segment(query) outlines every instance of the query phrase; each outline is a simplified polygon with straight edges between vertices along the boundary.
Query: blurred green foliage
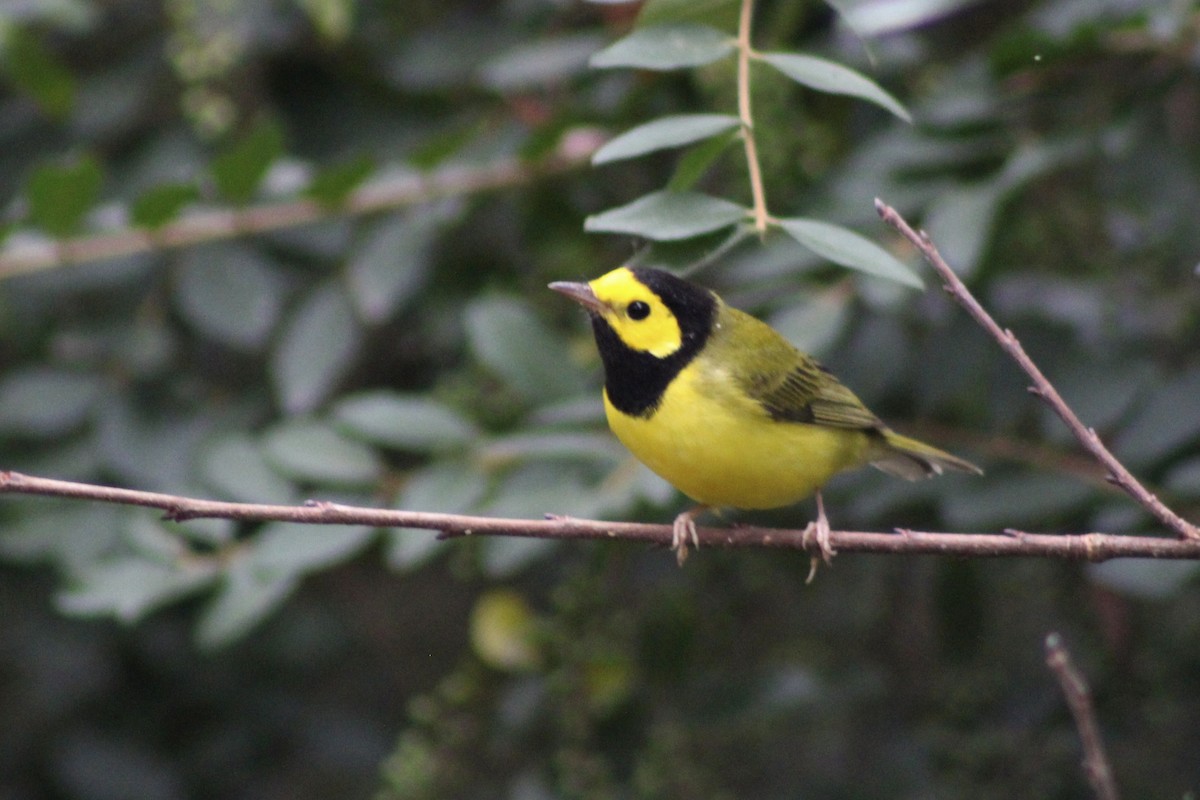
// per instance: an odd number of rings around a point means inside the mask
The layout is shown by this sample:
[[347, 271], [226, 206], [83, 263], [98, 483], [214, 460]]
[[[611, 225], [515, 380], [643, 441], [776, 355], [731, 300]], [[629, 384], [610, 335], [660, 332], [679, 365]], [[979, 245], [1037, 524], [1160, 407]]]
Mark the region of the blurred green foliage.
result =
[[[339, 502], [536, 517], [546, 513], [668, 520], [684, 500], [622, 452], [603, 427], [594, 350], [580, 315], [543, 288], [549, 280], [591, 278], [630, 258], [630, 233], [655, 241], [634, 254], [644, 263], [683, 268], [815, 352], [890, 423], [983, 462], [989, 475], [906, 484], [868, 471], [838, 479], [826, 501], [837, 527], [1153, 531], [1153, 521], [1103, 484], [999, 351], [939, 291], [910, 289], [919, 263], [873, 216], [877, 195], [923, 224], [995, 315], [1014, 330], [1067, 399], [1166, 500], [1192, 520], [1200, 516], [1200, 225], [1200, 14], [1187, 2], [840, 0], [836, 3], [762, 2], [755, 15], [754, 117], [768, 203], [781, 222], [762, 240], [742, 230], [751, 198], [739, 139], [731, 43], [737, 3], [653, 0], [640, 9], [620, 4], [62, 1], [0, 7], [0, 201], [0, 468], [250, 503]], [[443, 543], [422, 531], [163, 521], [144, 511], [7, 497], [0, 508], [0, 795], [27, 798], [341, 796], [418, 797], [1087, 797], [1074, 729], [1040, 652], [1044, 633], [1061, 629], [1091, 679], [1118, 780], [1129, 796], [1179, 796], [1198, 790], [1200, 609], [1193, 564], [984, 562], [844, 556], [805, 588], [806, 557], [795, 553], [700, 551], [681, 572], [668, 555], [617, 543], [465, 538]], [[200, 214], [292, 202], [319, 206], [318, 221], [254, 236], [232, 227], [193, 244], [98, 259], [78, 235], [159, 235]], [[421, 201], [362, 215], [352, 200], [404, 175], [431, 189]], [[593, 146], [595, 127], [612, 137], [597, 167], [553, 165]], [[797, 527], [810, 511], [802, 507], [745, 519]], [[483, 191], [474, 178], [505, 161], [520, 167]], [[13, 265], [48, 248], [58, 263], [29, 273]]]

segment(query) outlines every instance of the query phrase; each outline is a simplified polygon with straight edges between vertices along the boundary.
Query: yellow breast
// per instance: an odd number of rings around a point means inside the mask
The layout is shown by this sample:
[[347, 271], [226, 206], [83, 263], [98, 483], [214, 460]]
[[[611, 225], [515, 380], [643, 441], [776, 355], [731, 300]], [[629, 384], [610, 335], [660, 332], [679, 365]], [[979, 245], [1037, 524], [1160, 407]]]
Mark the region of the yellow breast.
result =
[[868, 447], [867, 435], [862, 431], [772, 420], [754, 401], [739, 392], [721, 367], [701, 357], [684, 369], [668, 387], [656, 412], [649, 418], [634, 418], [614, 409], [605, 394], [606, 415], [612, 431], [640, 461], [691, 498], [706, 505], [754, 509], [782, 507], [797, 502], [825, 484], [835, 473], [863, 465]]

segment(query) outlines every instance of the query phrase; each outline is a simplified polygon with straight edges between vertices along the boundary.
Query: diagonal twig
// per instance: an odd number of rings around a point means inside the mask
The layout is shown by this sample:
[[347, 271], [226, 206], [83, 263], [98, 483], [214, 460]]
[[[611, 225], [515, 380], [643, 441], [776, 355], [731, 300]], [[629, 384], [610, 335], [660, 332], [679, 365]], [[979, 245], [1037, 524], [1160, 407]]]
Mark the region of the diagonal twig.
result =
[[1053, 632], [1046, 636], [1045, 643], [1046, 663], [1055, 674], [1062, 689], [1078, 730], [1084, 755], [1083, 766], [1085, 774], [1098, 800], [1118, 800], [1118, 793], [1112, 770], [1107, 758], [1093, 706], [1090, 689], [1082, 673], [1075, 667], [1059, 633]]
[[1200, 529], [1171, 510], [1155, 495], [1143, 486], [1110, 451], [1093, 428], [1086, 426], [1071, 409], [1029, 356], [1011, 330], [1001, 328], [970, 292], [962, 281], [942, 257], [927, 233], [915, 231], [894, 208], [876, 198], [875, 207], [881, 218], [913, 244], [944, 281], [944, 288], [999, 344], [1017, 363], [1033, 382], [1030, 392], [1044, 400], [1064, 422], [1085, 450], [1100, 462], [1108, 474], [1108, 480], [1126, 492], [1158, 520], [1181, 537], [1192, 540], [1200, 540]]

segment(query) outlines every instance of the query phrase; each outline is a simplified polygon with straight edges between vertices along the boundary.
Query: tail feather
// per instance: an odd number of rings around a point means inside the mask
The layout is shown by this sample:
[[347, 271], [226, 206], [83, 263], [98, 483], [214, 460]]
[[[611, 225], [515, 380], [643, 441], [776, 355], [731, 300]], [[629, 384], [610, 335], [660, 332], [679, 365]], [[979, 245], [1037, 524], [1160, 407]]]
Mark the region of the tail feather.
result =
[[868, 459], [871, 465], [891, 475], [909, 480], [915, 480], [939, 474], [947, 470], [982, 475], [983, 471], [971, 462], [911, 438], [899, 434], [889, 429], [884, 429], [876, 447]]

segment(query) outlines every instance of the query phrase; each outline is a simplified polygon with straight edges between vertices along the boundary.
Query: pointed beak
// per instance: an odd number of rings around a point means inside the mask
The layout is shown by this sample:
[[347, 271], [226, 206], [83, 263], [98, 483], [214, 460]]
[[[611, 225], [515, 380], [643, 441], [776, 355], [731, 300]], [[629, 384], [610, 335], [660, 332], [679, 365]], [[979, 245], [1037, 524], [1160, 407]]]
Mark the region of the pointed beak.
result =
[[601, 314], [606, 306], [597, 298], [589, 285], [585, 283], [561, 282], [549, 283], [548, 288], [573, 300], [585, 307], [590, 313]]

